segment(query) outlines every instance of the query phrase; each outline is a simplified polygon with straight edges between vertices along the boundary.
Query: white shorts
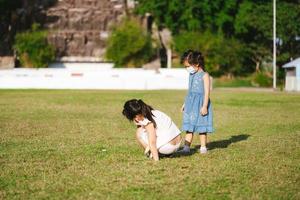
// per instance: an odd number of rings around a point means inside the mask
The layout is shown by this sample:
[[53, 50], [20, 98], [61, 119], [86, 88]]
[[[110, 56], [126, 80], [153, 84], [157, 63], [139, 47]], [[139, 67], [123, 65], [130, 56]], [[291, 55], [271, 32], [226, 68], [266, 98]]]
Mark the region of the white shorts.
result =
[[[178, 150], [180, 146], [180, 141], [179, 143], [175, 145], [168, 143], [164, 145], [159, 148], [158, 147], [158, 152], [162, 154], [168, 155], [174, 153]], [[143, 131], [142, 131], [139, 136], [142, 141], [148, 145], [148, 136], [147, 132]]]

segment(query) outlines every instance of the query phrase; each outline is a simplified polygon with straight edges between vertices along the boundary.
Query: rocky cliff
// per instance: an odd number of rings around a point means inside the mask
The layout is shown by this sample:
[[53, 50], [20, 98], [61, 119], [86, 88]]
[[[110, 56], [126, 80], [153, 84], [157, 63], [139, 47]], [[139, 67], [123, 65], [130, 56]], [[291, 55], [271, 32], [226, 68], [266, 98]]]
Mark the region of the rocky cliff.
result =
[[58, 57], [69, 56], [74, 56], [103, 57], [105, 50], [105, 41], [108, 36], [111, 25], [117, 22], [125, 13], [125, 7], [124, 0], [59, 0], [56, 4], [46, 11], [46, 26], [50, 32], [48, 41], [56, 47]]

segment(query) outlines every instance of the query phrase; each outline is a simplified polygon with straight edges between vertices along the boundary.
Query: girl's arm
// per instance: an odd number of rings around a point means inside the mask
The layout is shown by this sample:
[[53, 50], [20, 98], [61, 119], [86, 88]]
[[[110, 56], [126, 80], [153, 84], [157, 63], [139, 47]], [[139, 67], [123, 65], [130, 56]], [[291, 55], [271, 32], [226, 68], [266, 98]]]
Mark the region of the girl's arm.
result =
[[201, 109], [201, 113], [202, 115], [206, 115], [207, 113], [208, 104], [209, 100], [210, 90], [210, 85], [209, 74], [207, 73], [205, 73], [203, 77], [204, 85], [204, 101]]
[[156, 140], [156, 133], [153, 123], [149, 123], [149, 124], [145, 126], [145, 128], [147, 132], [149, 135], [149, 142], [150, 150], [152, 154], [154, 160], [157, 161], [159, 160], [158, 149], [157, 151]]

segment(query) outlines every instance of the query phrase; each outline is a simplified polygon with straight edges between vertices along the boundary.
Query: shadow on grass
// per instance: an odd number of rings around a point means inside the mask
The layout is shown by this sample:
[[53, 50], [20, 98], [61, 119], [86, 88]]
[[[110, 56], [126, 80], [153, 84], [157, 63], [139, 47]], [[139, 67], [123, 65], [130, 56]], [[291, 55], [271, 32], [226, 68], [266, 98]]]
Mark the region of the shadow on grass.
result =
[[[247, 134], [240, 134], [242, 135], [237, 135], [231, 136], [231, 138], [223, 140], [215, 141], [208, 143], [208, 145], [207, 146], [209, 151], [215, 149], [219, 149], [226, 148], [233, 143], [236, 143], [241, 141], [246, 140], [251, 136]], [[165, 157], [175, 157], [188, 156], [192, 155], [196, 153], [198, 153], [198, 151], [200, 147], [200, 145], [197, 145], [193, 148], [190, 149], [192, 150], [188, 153], [180, 152], [180, 151], [168, 156], [162, 156]]]
[[[215, 141], [208, 143], [208, 149], [210, 150], [217, 149], [226, 148], [233, 143], [236, 143], [241, 141], [246, 140], [251, 136], [247, 134], [240, 134], [242, 135], [237, 135], [231, 136], [231, 138], [223, 140]], [[197, 147], [200, 148], [200, 146]]]

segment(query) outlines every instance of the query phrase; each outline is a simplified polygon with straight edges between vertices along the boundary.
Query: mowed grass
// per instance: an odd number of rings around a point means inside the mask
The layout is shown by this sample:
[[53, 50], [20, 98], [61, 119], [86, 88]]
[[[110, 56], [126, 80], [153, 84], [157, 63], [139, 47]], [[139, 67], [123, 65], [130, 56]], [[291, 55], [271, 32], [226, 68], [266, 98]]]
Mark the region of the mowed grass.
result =
[[[162, 159], [156, 163], [146, 158], [135, 141], [135, 127], [120, 114], [125, 101], [132, 98], [140, 98], [155, 108], [167, 113], [180, 128], [182, 116], [179, 110], [183, 102], [186, 91], [84, 91], [62, 90], [0, 90], [0, 199], [173, 199], [300, 199], [300, 94], [261, 92], [248, 92], [216, 89], [211, 96], [213, 102], [215, 133], [209, 137], [210, 149], [208, 155], [193, 154], [189, 156]], [[193, 146], [199, 145], [199, 138], [195, 137]]]

